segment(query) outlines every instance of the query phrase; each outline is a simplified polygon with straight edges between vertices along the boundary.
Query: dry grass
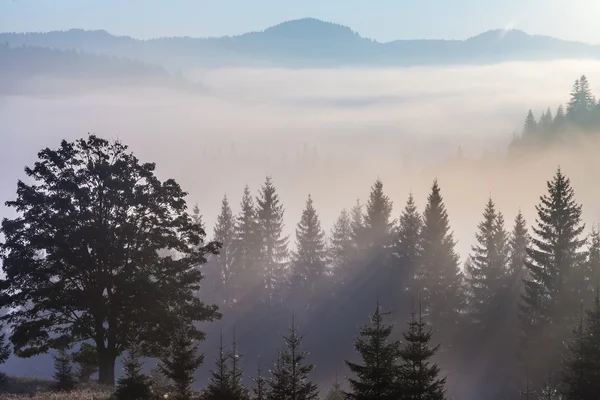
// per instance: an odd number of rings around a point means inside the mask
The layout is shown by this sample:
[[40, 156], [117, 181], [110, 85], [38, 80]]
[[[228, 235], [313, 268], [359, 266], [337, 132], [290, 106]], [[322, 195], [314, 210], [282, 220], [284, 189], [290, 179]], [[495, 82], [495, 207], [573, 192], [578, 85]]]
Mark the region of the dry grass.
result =
[[41, 379], [8, 377], [6, 383], [0, 390], [0, 400], [15, 400], [20, 399], [43, 400], [108, 400], [113, 392], [112, 388], [108, 388], [92, 384], [90, 384], [69, 393], [56, 393], [51, 391], [51, 381]]

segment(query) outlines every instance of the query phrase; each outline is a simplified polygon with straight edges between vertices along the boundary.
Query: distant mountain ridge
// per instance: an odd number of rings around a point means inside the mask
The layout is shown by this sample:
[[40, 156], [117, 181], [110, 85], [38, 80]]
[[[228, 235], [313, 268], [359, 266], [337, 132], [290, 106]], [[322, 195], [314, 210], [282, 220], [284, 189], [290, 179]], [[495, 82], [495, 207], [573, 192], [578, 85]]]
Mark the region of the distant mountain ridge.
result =
[[77, 29], [44, 33], [0, 33], [0, 42], [15, 48], [22, 45], [48, 47], [65, 50], [77, 50], [91, 53], [132, 58], [149, 63], [162, 65], [172, 70], [199, 67], [272, 66], [297, 67], [376, 66], [403, 66], [475, 63], [491, 63], [505, 61], [565, 59], [570, 58], [600, 58], [600, 46], [558, 39], [547, 36], [531, 35], [519, 30], [491, 30], [464, 40], [397, 40], [384, 43], [362, 37], [348, 27], [311, 18], [282, 22], [259, 32], [211, 38], [170, 37], [142, 40], [124, 36], [116, 36], [104, 31], [89, 31]]

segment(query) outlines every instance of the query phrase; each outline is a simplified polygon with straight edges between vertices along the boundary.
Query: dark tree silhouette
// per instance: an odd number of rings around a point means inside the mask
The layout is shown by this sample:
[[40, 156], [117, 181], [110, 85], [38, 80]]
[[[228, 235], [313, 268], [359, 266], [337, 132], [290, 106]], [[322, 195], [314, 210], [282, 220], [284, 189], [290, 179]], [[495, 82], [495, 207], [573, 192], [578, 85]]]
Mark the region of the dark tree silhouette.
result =
[[91, 376], [92, 375], [98, 372], [98, 355], [95, 346], [89, 343], [81, 343], [79, 350], [76, 352], [72, 353], [73, 362], [79, 366], [76, 373], [79, 382], [88, 382]]
[[366, 211], [364, 217], [364, 237], [368, 248], [381, 248], [390, 245], [391, 241], [390, 235], [392, 230], [393, 224], [390, 220], [391, 216], [393, 203], [383, 191], [383, 182], [378, 178], [371, 188], [371, 192], [366, 207]]
[[393, 330], [393, 325], [385, 325], [383, 320], [384, 316], [390, 314], [382, 312], [378, 303], [375, 311], [371, 316], [371, 323], [361, 326], [360, 335], [355, 342], [355, 349], [360, 355], [362, 359], [362, 364], [346, 361], [346, 365], [356, 377], [348, 379], [351, 389], [345, 396], [349, 399], [357, 400], [378, 399], [396, 399], [400, 398], [398, 390], [398, 379], [400, 375], [400, 368], [398, 364], [400, 353], [400, 342], [388, 340]]
[[149, 376], [145, 375], [142, 371], [143, 364], [140, 360], [140, 349], [134, 342], [128, 346], [127, 355], [124, 360], [124, 367], [125, 375], [118, 380], [115, 396], [116, 400], [146, 400], [151, 398], [152, 394], [151, 390], [152, 382]]
[[[218, 243], [209, 243], [199, 247], [205, 235], [186, 212], [185, 193], [174, 180], [159, 181], [154, 174], [155, 164], [141, 163], [119, 142], [111, 142], [91, 135], [74, 142], [63, 141], [58, 149], [43, 149], [34, 167], [24, 170], [32, 183], [18, 182], [17, 200], [6, 202], [7, 206], [18, 213], [18, 217], [3, 219], [2, 230], [5, 240], [1, 247], [3, 266], [6, 275], [0, 282], [0, 287], [5, 294], [0, 305], [15, 310], [0, 318], [15, 325], [11, 339], [18, 357], [28, 357], [47, 352], [66, 339], [69, 343], [90, 340], [95, 341], [99, 363], [99, 378], [102, 383], [114, 384], [114, 366], [116, 357], [124, 350], [125, 337], [136, 331], [148, 354], [155, 354], [170, 336], [174, 322], [183, 315], [191, 321], [211, 320], [218, 317], [216, 306], [206, 306], [195, 297], [202, 275], [191, 266], [204, 263], [206, 254], [218, 252]], [[178, 253], [177, 257], [159, 255], [159, 250]], [[203, 335], [198, 329], [192, 329], [193, 336], [200, 339]]]
[[53, 389], [59, 391], [70, 391], [74, 389], [76, 382], [75, 375], [72, 370], [71, 357], [68, 353], [65, 347], [61, 347], [53, 357], [54, 367], [54, 372], [53, 376], [54, 380]]
[[321, 227], [320, 221], [317, 213], [313, 205], [313, 200], [309, 194], [305, 208], [302, 213], [301, 219], [296, 228], [296, 250], [292, 256], [292, 275], [291, 279], [292, 285], [296, 290], [305, 289], [304, 292], [314, 290], [319, 281], [325, 276], [327, 264], [326, 253], [325, 233]]
[[442, 400], [446, 398], [445, 393], [445, 388], [446, 378], [439, 378], [440, 370], [439, 366], [431, 361], [431, 359], [439, 349], [440, 345], [434, 346], [429, 345], [433, 334], [423, 319], [420, 304], [418, 315], [414, 307], [408, 325], [408, 329], [403, 335], [405, 344], [400, 352], [400, 356], [403, 362], [400, 371], [400, 383], [402, 399], [413, 400]]
[[193, 394], [192, 386], [195, 372], [203, 362], [204, 358], [203, 354], [198, 354], [198, 344], [193, 342], [195, 336], [188, 324], [181, 322], [177, 324], [175, 331], [172, 335], [170, 345], [167, 352], [162, 355], [158, 367], [162, 374], [173, 382], [174, 386], [174, 393], [173, 398], [176, 400], [189, 400]]
[[584, 254], [581, 249], [585, 242], [581, 237], [584, 227], [581, 221], [581, 206], [576, 203], [573, 190], [568, 179], [559, 168], [552, 181], [547, 183], [548, 193], [540, 198], [541, 202], [536, 208], [538, 216], [533, 231], [535, 235], [531, 241], [531, 246], [527, 249], [528, 257], [526, 264], [528, 274], [521, 306], [521, 321], [524, 334], [523, 349], [526, 353], [526, 358], [532, 370], [542, 375], [533, 377], [534, 384], [540, 384], [550, 371], [556, 370], [559, 366], [561, 355], [561, 344], [565, 342], [569, 335], [568, 328], [571, 324], [585, 290], [584, 261]]
[[218, 255], [214, 256], [220, 280], [220, 284], [223, 291], [224, 301], [226, 305], [231, 305], [234, 300], [234, 294], [232, 286], [234, 279], [234, 275], [236, 272], [233, 268], [233, 241], [235, 230], [235, 222], [233, 214], [228, 201], [227, 196], [224, 196], [221, 207], [221, 211], [217, 218], [216, 224], [214, 228], [214, 240], [222, 245]]

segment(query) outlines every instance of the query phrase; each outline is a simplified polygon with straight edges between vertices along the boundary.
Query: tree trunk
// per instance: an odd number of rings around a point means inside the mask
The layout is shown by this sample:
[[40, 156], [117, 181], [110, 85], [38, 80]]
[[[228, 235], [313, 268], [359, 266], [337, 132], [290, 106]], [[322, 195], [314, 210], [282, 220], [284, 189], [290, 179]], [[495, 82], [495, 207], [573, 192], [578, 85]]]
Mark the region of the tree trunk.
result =
[[103, 350], [98, 352], [99, 372], [99, 383], [101, 384], [113, 386], [115, 385], [115, 366], [116, 356], [107, 350]]

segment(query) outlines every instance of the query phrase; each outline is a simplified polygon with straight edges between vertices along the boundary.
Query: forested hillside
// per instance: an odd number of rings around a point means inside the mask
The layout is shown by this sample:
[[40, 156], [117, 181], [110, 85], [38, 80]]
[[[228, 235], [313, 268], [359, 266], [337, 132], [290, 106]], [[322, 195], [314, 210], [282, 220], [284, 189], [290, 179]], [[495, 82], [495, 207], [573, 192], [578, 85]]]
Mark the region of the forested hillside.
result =
[[[339, 396], [346, 391], [348, 398], [421, 398], [510, 399], [562, 392], [567, 399], [593, 399], [598, 392], [600, 304], [600, 235], [595, 228], [588, 235], [577, 194], [564, 170], [547, 171], [547, 189], [536, 206], [537, 218], [527, 222], [521, 213], [508, 222], [491, 197], [481, 207], [481, 222], [473, 228], [474, 245], [469, 253], [458, 257], [450, 214], [444, 202], [444, 183], [433, 178], [424, 209], [418, 209], [413, 195], [406, 190], [406, 203], [394, 206], [381, 180], [374, 181], [368, 200], [342, 212], [332, 228], [320, 225], [319, 204], [308, 194], [293, 236], [284, 235], [285, 210], [274, 180], [267, 176], [259, 189], [240, 188], [240, 199], [224, 197], [215, 227], [206, 227], [199, 207], [186, 208], [187, 193], [172, 179], [162, 181], [154, 176], [156, 165], [142, 163], [120, 143], [92, 136], [39, 152], [38, 161], [26, 171], [31, 183], [19, 182], [16, 199], [7, 203], [18, 215], [2, 222], [2, 307], [9, 310], [1, 319], [11, 331], [2, 338], [1, 361], [12, 352], [22, 358], [50, 352], [55, 358], [57, 389], [69, 390], [77, 384], [70, 363], [79, 365], [79, 381], [86, 381], [97, 371], [100, 383], [116, 383], [118, 399], [168, 392], [187, 400], [197, 388], [205, 398], [312, 399], [326, 395]], [[151, 379], [142, 367], [142, 357], [151, 357], [156, 368]], [[124, 376], [115, 371], [116, 359], [124, 359]], [[214, 360], [200, 357], [201, 352], [214, 355]], [[210, 372], [210, 379], [193, 380]], [[231, 210], [239, 202], [238, 214]]]

